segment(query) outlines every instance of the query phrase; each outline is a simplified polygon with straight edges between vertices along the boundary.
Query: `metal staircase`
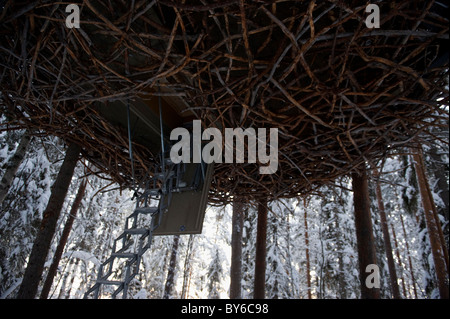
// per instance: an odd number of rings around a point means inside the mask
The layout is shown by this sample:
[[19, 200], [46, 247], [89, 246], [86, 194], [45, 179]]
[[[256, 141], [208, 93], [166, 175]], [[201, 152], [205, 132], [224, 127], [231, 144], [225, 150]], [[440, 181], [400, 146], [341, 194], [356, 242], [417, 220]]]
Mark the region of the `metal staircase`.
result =
[[[132, 214], [127, 217], [123, 232], [115, 239], [110, 257], [103, 262], [99, 268], [96, 283], [85, 293], [84, 298], [92, 298], [97, 299], [101, 296], [115, 298], [120, 297], [124, 299], [128, 298], [128, 288], [132, 280], [138, 274], [139, 268], [143, 254], [150, 248], [152, 242], [153, 232], [160, 225], [162, 217], [168, 208], [170, 204], [173, 192], [180, 192], [184, 190], [185, 186], [182, 180], [185, 168], [184, 164], [174, 164], [169, 159], [165, 159], [158, 165], [156, 165], [156, 171], [150, 179], [146, 183], [143, 192], [135, 194], [136, 202], [136, 207]], [[119, 279], [116, 278], [121, 274]]]
[[[161, 144], [161, 154], [152, 174], [142, 187], [133, 186], [135, 192], [136, 206], [132, 214], [127, 217], [123, 231], [114, 241], [111, 255], [99, 267], [96, 281], [94, 285], [85, 292], [84, 299], [106, 297], [127, 299], [129, 285], [138, 273], [143, 254], [151, 247], [153, 235], [164, 234], [177, 234], [186, 230], [185, 224], [178, 227], [177, 221], [184, 222], [183, 216], [192, 222], [189, 226], [191, 232], [196, 231], [201, 224], [197, 223], [199, 217], [203, 219], [208, 189], [211, 182], [212, 164], [207, 166], [204, 162], [197, 164], [173, 163], [169, 157], [169, 152], [165, 147], [163, 127], [161, 96], [158, 97]], [[178, 205], [171, 209], [176, 213], [175, 218], [176, 222], [171, 224], [166, 223], [170, 214], [165, 215], [171, 205], [173, 193], [191, 192], [190, 196], [178, 198]], [[127, 105], [127, 112], [129, 147], [133, 183], [135, 183], [133, 151], [131, 140], [132, 136], [130, 117], [130, 105], [128, 100]], [[191, 196], [193, 192], [197, 192], [199, 189], [204, 196]], [[189, 201], [197, 201], [197, 206], [189, 205]], [[180, 209], [192, 214], [185, 215], [180, 214]], [[164, 215], [165, 217], [162, 227], [156, 232], [155, 231], [161, 224]], [[139, 193], [138, 188], [144, 190]], [[178, 229], [173, 229], [174, 224]]]

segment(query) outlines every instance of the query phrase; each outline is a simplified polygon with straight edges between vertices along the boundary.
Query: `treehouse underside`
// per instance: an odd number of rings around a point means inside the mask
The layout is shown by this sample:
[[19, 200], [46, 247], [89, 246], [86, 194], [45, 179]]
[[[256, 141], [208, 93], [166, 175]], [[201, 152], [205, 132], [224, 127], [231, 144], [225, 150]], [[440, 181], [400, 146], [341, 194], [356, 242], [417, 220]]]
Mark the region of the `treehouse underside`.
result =
[[448, 114], [448, 81], [448, 53], [444, 47], [448, 39], [448, 8], [435, 1], [392, 1], [379, 3], [381, 15], [379, 30], [366, 27], [366, 1], [207, 1], [104, 1], [80, 0], [81, 28], [68, 29], [65, 25], [65, 6], [60, 4], [22, 4], [8, 0], [0, 16], [1, 32], [0, 61], [2, 68], [0, 81], [2, 97], [10, 120], [8, 127], [27, 127], [42, 134], [53, 134], [81, 145], [85, 156], [96, 166], [95, 171], [108, 174], [123, 187], [131, 186], [131, 163], [129, 154], [127, 105], [131, 111], [130, 117], [135, 175], [141, 182], [153, 166], [160, 150], [159, 102], [162, 107], [163, 131], [167, 139], [170, 130], [194, 119], [201, 119], [203, 127], [232, 128], [279, 128], [279, 165], [276, 174], [259, 175], [259, 164], [216, 164], [209, 199], [210, 203], [225, 203], [238, 194], [250, 199], [268, 195], [269, 199], [291, 197], [313, 191], [320, 186], [357, 170], [362, 163], [382, 158], [389, 150], [425, 140], [432, 128], [441, 124]]

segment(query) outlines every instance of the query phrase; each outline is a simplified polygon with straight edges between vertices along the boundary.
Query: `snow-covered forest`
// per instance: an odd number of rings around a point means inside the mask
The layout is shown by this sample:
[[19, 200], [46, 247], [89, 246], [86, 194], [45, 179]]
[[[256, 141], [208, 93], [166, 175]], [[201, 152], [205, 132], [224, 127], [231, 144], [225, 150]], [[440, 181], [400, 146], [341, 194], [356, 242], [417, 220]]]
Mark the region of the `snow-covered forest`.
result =
[[[348, 176], [320, 188], [314, 195], [270, 202], [268, 216], [266, 274], [266, 298], [320, 299], [359, 298], [358, 256], [354, 220], [353, 196], [351, 180]], [[139, 276], [133, 280], [128, 294], [133, 298], [228, 298], [230, 286], [231, 229], [232, 205], [220, 207], [208, 206], [201, 235], [154, 237], [152, 249], [144, 255]], [[86, 174], [89, 163], [78, 161], [47, 260], [38, 295], [41, 290], [81, 183], [86, 179], [87, 185], [49, 292], [48, 298], [82, 298], [87, 289], [95, 282], [98, 265], [109, 256], [114, 239], [121, 231], [126, 218], [134, 209], [131, 191], [122, 190], [106, 176]], [[27, 265], [27, 261], [56, 177], [65, 154], [65, 145], [59, 138], [45, 136], [33, 136], [11, 185], [1, 205], [0, 218], [0, 298], [15, 298]], [[379, 180], [391, 241], [401, 298], [437, 298], [438, 292], [433, 261], [412, 158], [406, 149], [400, 150], [385, 160]], [[448, 144], [438, 141], [434, 146], [423, 145], [427, 173], [444, 234], [448, 246]], [[253, 298], [257, 212], [255, 204], [245, 207], [242, 247], [242, 298]], [[376, 178], [372, 174], [369, 179], [372, 219], [377, 250], [376, 256], [380, 272], [380, 292], [382, 298], [393, 298], [376, 193]], [[0, 134], [0, 176], [4, 175], [8, 163], [13, 159], [24, 132], [3, 130]], [[170, 258], [176, 258], [173, 274], [173, 288], [167, 289]]]

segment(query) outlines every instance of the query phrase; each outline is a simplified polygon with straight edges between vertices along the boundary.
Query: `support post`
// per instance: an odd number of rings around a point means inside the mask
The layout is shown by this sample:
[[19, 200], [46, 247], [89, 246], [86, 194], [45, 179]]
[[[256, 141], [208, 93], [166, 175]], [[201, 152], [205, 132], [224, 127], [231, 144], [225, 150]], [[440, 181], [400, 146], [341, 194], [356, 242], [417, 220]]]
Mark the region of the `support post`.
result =
[[352, 183], [354, 195], [354, 201], [355, 223], [357, 242], [359, 266], [359, 275], [361, 287], [361, 299], [380, 299], [379, 288], [374, 287], [369, 288], [366, 282], [367, 277], [372, 273], [366, 271], [367, 266], [372, 264], [377, 265], [371, 217], [367, 175], [365, 166], [363, 164], [360, 168], [360, 173], [352, 173]]
[[265, 199], [258, 203], [258, 214], [257, 229], [256, 250], [255, 265], [254, 288], [254, 299], [265, 299], [265, 281], [266, 259], [266, 248], [267, 226], [267, 200]]

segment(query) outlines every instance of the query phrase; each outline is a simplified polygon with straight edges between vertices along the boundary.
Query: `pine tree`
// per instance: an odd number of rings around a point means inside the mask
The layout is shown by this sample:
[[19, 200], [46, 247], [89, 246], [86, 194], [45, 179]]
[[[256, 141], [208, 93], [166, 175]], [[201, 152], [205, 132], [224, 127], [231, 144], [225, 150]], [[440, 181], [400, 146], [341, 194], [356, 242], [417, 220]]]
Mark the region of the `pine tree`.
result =
[[308, 216], [307, 211], [308, 207], [306, 199], [303, 199], [304, 203], [304, 231], [305, 235], [304, 236], [305, 244], [306, 268], [306, 285], [308, 299], [312, 299], [312, 295], [311, 276], [310, 255], [310, 249], [308, 227]]
[[366, 267], [372, 264], [377, 265], [373, 234], [369, 200], [368, 182], [365, 168], [362, 164], [360, 167], [361, 173], [352, 173], [352, 181], [354, 196], [355, 225], [358, 244], [358, 252], [361, 292], [361, 298], [366, 299], [377, 299], [380, 297], [378, 288], [369, 288], [366, 283], [366, 279], [368, 275], [366, 272]]
[[242, 298], [247, 299], [253, 298], [254, 278], [255, 261], [256, 243], [256, 239], [257, 227], [254, 226], [257, 224], [257, 211], [254, 206], [249, 206], [247, 212], [247, 213], [244, 217], [243, 235], [242, 248]]
[[192, 259], [194, 240], [194, 235], [189, 235], [189, 238], [186, 250], [185, 259], [183, 273], [183, 281], [182, 286], [181, 299], [186, 299], [189, 293], [190, 282], [192, 271]]
[[[1, 207], [3, 215], [0, 219], [0, 265], [1, 269], [0, 280], [0, 292], [10, 292], [4, 297], [13, 297], [17, 292], [12, 288], [20, 286], [27, 258], [31, 250], [35, 236], [39, 226], [46, 203], [50, 195], [50, 186], [60, 166], [60, 162], [58, 162], [60, 142], [57, 138], [48, 137], [46, 138], [33, 138], [25, 158], [19, 168], [7, 195]], [[8, 158], [14, 155], [15, 149], [7, 146], [15, 143], [13, 139], [21, 140], [17, 134], [0, 134], [0, 145], [6, 145], [2, 150], [9, 150], [5, 152], [1, 152], [6, 164]]]
[[47, 299], [55, 276], [57, 271], [58, 266], [64, 250], [76, 216], [87, 186], [87, 180], [83, 179], [80, 184], [76, 197], [73, 203], [61, 237], [55, 252], [52, 263], [48, 272], [43, 288], [41, 292], [40, 299]]
[[379, 179], [381, 175], [375, 167], [373, 170], [373, 175], [375, 179], [376, 196], [378, 207], [378, 211], [380, 218], [383, 235], [383, 240], [385, 248], [385, 251], [388, 263], [389, 271], [390, 283], [392, 291], [392, 295], [394, 299], [401, 299], [398, 283], [397, 274], [396, 270], [393, 256], [392, 251], [391, 240], [390, 238], [388, 224], [386, 216], [382, 193]]
[[52, 188], [52, 192], [42, 220], [40, 228], [34, 243], [32, 251], [30, 255], [27, 267], [17, 298], [22, 299], [31, 299], [35, 297], [42, 274], [47, 255], [48, 254], [52, 238], [55, 232], [57, 223], [73, 174], [81, 150], [78, 145], [71, 143], [67, 149], [65, 158], [57, 178]]
[[173, 238], [173, 246], [172, 246], [170, 258], [165, 287], [164, 289], [163, 298], [167, 299], [171, 298], [172, 294], [172, 290], [174, 286], [175, 279], [175, 275], [177, 259], [178, 249], [179, 247], [180, 235], [174, 235]]
[[427, 180], [423, 159], [423, 155], [420, 148], [419, 152], [414, 152], [415, 168], [424, 211], [425, 220], [428, 232], [437, 280], [440, 296], [443, 299], [449, 299], [448, 273], [448, 252], [443, 239], [442, 230], [440, 226], [440, 222], [436, 215], [436, 211]]
[[268, 206], [267, 200], [258, 202], [258, 216], [257, 229], [256, 246], [254, 278], [254, 291], [253, 295], [254, 299], [265, 299], [266, 269], [266, 256], [267, 252], [266, 248], [267, 234], [267, 219], [268, 211], [267, 204]]
[[230, 279], [230, 299], [237, 299], [241, 298], [242, 265], [242, 240], [243, 236], [244, 210], [244, 204], [243, 199], [239, 197], [235, 197], [233, 203], [232, 229], [231, 248], [231, 256]]
[[416, 283], [412, 261], [409, 245], [409, 242], [408, 235], [405, 228], [404, 218], [403, 218], [402, 214], [399, 214], [403, 232], [403, 235], [405, 239], [406, 252], [407, 254], [410, 271], [411, 281], [412, 281], [414, 294], [415, 299], [419, 298], [418, 297]]
[[222, 280], [222, 272], [223, 274], [222, 262], [218, 248], [215, 252], [213, 260], [209, 266], [207, 275], [208, 279], [208, 285], [207, 283], [209, 293], [208, 294], [209, 299], [220, 299], [220, 284]]
[[[18, 146], [14, 155], [10, 158], [8, 162], [5, 166], [5, 171], [1, 180], [0, 181], [0, 206], [5, 198], [7, 194], [18, 169], [24, 158], [29, 144], [30, 144], [31, 138], [30, 132], [27, 129], [23, 134], [21, 138]], [[0, 218], [3, 214], [0, 210]]]

